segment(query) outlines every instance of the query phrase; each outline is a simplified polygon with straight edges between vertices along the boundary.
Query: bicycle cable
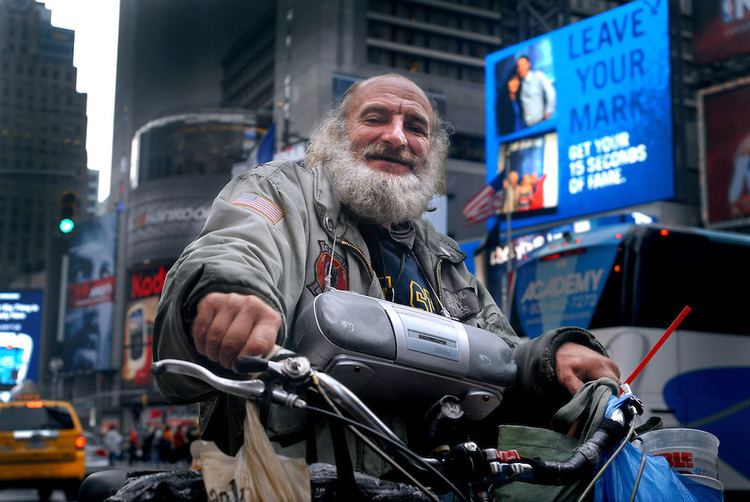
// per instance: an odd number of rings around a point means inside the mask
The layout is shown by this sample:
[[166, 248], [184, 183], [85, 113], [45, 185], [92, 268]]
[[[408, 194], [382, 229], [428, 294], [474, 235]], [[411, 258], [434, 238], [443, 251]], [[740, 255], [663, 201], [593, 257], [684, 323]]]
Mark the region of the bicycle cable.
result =
[[[448, 478], [403, 444], [374, 429], [351, 420], [348, 425], [358, 426], [370, 432], [375, 432], [378, 437], [387, 438], [387, 443], [397, 447], [401, 451], [412, 457], [412, 462], [415, 462], [424, 468], [446, 484], [448, 488], [462, 500], [468, 502], [463, 494]], [[353, 429], [351, 431], [355, 433], [379, 455], [408, 478], [425, 493], [428, 497], [432, 495], [423, 488], [420, 482], [411, 475], [393, 459], [389, 455], [383, 451], [362, 435], [360, 431]], [[316, 375], [313, 375], [312, 380], [315, 389], [337, 413], [340, 419], [346, 419], [321, 384]]]
[[308, 404], [307, 409], [321, 414], [327, 416], [338, 419], [379, 438], [398, 449], [411, 458], [414, 463], [419, 464], [440, 480], [463, 502], [470, 502], [461, 491], [446, 477], [435, 468], [406, 446], [395, 441], [379, 431], [349, 418]]
[[[350, 424], [347, 424], [350, 431], [371, 448], [378, 455], [404, 476], [412, 483], [416, 486], [427, 496], [436, 502], [440, 502], [438, 497], [430, 492], [422, 483], [409, 473], [384, 451], [376, 445]], [[312, 381], [318, 392], [324, 399], [331, 408], [338, 416], [342, 417], [343, 415], [339, 409], [322, 386], [318, 378], [313, 374]]]
[[637, 434], [634, 440], [640, 441], [642, 452], [641, 459], [636, 477], [634, 483], [633, 489], [630, 497], [629, 502], [634, 502], [641, 479], [645, 469], [647, 454], [645, 447], [641, 438]]
[[584, 491], [578, 499], [578, 502], [583, 502], [585, 498], [607, 469], [629, 441], [635, 430], [636, 425], [636, 421], [633, 419], [629, 428], [628, 432], [622, 442], [593, 478]]

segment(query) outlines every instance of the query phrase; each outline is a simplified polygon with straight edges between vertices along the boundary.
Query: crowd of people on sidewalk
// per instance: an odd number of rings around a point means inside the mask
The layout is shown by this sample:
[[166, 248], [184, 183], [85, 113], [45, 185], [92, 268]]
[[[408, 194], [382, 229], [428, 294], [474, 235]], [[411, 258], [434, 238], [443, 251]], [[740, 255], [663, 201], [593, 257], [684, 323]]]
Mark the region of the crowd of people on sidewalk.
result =
[[[143, 437], [137, 429], [131, 428], [126, 441], [115, 425], [110, 425], [103, 437], [103, 443], [109, 455], [111, 462], [127, 460], [130, 465], [137, 462], [158, 463], [190, 463], [192, 459], [190, 452], [190, 444], [199, 437], [198, 431], [195, 426], [180, 425], [172, 426], [161, 424], [150, 425]], [[126, 450], [127, 455], [123, 456]]]

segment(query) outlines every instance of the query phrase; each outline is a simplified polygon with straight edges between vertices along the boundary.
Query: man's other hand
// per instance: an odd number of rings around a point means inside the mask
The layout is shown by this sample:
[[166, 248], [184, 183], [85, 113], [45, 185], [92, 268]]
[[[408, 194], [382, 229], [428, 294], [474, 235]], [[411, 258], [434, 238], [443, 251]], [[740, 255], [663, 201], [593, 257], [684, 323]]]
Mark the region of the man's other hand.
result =
[[566, 342], [559, 347], [555, 357], [556, 373], [559, 383], [574, 394], [588, 381], [596, 380], [603, 377], [607, 377], [617, 382], [620, 378], [620, 371], [616, 364], [610, 359], [582, 345], [571, 342]]
[[229, 369], [231, 369], [237, 357], [247, 355], [264, 355], [270, 352], [276, 341], [282, 320], [279, 313], [257, 297], [232, 293], [209, 293], [199, 302], [192, 330], [195, 347], [199, 353]]

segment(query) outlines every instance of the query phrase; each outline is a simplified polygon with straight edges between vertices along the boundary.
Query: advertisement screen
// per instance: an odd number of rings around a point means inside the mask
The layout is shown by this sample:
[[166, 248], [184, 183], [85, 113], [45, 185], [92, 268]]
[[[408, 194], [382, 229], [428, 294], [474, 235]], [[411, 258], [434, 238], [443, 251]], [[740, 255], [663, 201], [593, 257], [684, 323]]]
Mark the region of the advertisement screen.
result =
[[125, 321], [123, 343], [123, 360], [121, 374], [124, 387], [133, 388], [150, 388], [151, 382], [152, 342], [154, 323], [159, 299], [169, 267], [165, 264], [129, 273], [130, 284]]
[[699, 93], [699, 111], [703, 118], [703, 132], [701, 146], [701, 172], [704, 221], [707, 225], [726, 226], [745, 224], [750, 217], [750, 123], [745, 120], [738, 120], [738, 117], [747, 117], [750, 112], [750, 78], [746, 78], [703, 91]]
[[110, 361], [114, 303], [116, 232], [116, 214], [111, 214], [83, 222], [76, 228], [69, 249], [69, 257], [67, 299], [67, 307], [65, 321], [65, 342], [62, 347], [63, 367], [64, 372], [110, 369]]
[[29, 290], [25, 291], [0, 291], [0, 389], [9, 389], [27, 379], [37, 381], [39, 365], [39, 345], [41, 338], [43, 302], [43, 292], [39, 290]]
[[693, 2], [693, 53], [694, 61], [699, 64], [708, 64], [718, 60], [747, 54], [750, 50], [750, 0], [701, 0]]
[[558, 199], [558, 153], [557, 134], [549, 133], [544, 135], [530, 138], [526, 138], [501, 144], [498, 156], [498, 172], [502, 179], [504, 189], [502, 193], [502, 213], [509, 212], [522, 216], [544, 209], [556, 208]]
[[523, 331], [527, 336], [536, 337], [551, 329], [562, 326], [575, 326], [588, 327], [611, 268], [616, 256], [618, 241], [607, 246], [603, 245], [588, 248], [585, 254], [572, 254], [553, 260], [536, 260], [521, 264], [517, 269], [516, 285], [514, 292], [514, 303], [518, 311]]
[[[486, 57], [486, 95], [487, 181], [505, 176], [504, 188], [515, 198], [503, 204], [503, 213], [512, 209], [514, 228], [539, 225], [674, 197], [668, 18], [668, 1], [634, 2], [494, 53]], [[533, 194], [540, 189], [535, 205], [529, 199], [529, 190]], [[523, 185], [525, 173], [537, 179]]]

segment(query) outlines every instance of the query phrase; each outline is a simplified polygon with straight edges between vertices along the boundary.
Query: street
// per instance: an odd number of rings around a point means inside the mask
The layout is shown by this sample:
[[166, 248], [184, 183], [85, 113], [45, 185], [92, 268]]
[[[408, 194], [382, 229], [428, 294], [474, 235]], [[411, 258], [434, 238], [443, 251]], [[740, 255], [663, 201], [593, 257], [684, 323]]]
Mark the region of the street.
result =
[[[27, 502], [38, 501], [38, 498], [36, 490], [0, 490], [0, 501]], [[59, 502], [66, 501], [63, 490], [56, 490], [50, 499], [52, 501]]]
[[[190, 467], [186, 462], [156, 464], [152, 463], [137, 462], [129, 465], [127, 461], [119, 461], [111, 468], [115, 469], [129, 471], [138, 471], [151, 472], [165, 470], [186, 470]], [[0, 490], [0, 502], [35, 502], [39, 500], [36, 490], [32, 489], [12, 489], [10, 490]], [[56, 502], [62, 502], [66, 501], [65, 495], [62, 490], [55, 490], [52, 495], [49, 501]]]

